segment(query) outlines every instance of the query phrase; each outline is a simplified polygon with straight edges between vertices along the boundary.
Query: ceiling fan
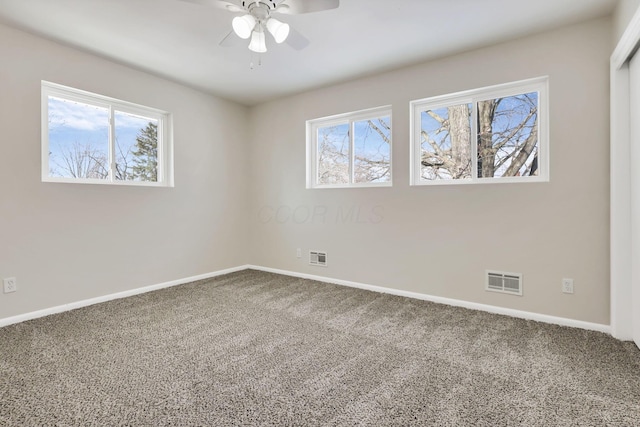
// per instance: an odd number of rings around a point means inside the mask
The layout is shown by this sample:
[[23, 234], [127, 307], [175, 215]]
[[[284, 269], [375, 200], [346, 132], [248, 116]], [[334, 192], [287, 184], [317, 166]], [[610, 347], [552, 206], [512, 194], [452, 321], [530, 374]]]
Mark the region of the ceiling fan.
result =
[[233, 18], [232, 23], [232, 31], [219, 44], [225, 46], [233, 44], [234, 34], [242, 39], [251, 39], [248, 47], [252, 52], [263, 53], [267, 51], [266, 40], [266, 32], [270, 33], [276, 43], [286, 42], [295, 49], [300, 50], [307, 46], [309, 42], [305, 37], [287, 24], [273, 17], [272, 14], [292, 15], [316, 12], [333, 9], [339, 7], [339, 0], [182, 0], [188, 2], [225, 9], [232, 12], [243, 13]]

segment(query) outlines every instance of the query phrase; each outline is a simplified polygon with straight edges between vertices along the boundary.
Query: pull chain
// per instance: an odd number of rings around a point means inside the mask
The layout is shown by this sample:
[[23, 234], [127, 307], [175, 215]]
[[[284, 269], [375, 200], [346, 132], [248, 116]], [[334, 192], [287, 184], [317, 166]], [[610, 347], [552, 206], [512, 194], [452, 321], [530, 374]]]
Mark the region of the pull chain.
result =
[[[250, 69], [250, 70], [254, 70], [255, 68], [253, 56], [254, 56], [252, 53], [252, 57], [249, 65]], [[262, 64], [262, 55], [260, 54], [258, 54], [258, 66], [261, 66]]]

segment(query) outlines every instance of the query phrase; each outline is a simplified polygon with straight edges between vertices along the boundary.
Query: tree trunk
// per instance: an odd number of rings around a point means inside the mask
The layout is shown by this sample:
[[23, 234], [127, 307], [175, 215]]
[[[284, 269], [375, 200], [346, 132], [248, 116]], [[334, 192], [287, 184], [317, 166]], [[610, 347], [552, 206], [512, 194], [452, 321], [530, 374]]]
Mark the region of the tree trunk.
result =
[[470, 170], [471, 154], [470, 150], [471, 134], [469, 119], [470, 115], [468, 104], [462, 104], [448, 107], [449, 132], [451, 143], [451, 157], [455, 166], [450, 171], [452, 177], [457, 179], [471, 176]]
[[493, 147], [493, 130], [492, 125], [498, 100], [489, 100], [487, 101], [481, 101], [477, 103], [478, 109], [478, 177], [493, 177], [495, 172], [495, 151]]

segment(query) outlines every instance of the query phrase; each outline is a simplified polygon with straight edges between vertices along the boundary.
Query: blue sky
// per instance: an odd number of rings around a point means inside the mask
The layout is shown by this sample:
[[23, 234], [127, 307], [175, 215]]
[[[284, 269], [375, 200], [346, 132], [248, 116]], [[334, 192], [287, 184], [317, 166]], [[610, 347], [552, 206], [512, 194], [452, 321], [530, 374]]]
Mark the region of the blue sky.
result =
[[[60, 169], [59, 165], [65, 155], [78, 147], [90, 148], [94, 152], [108, 158], [109, 148], [109, 109], [50, 96], [48, 101], [50, 168], [56, 170], [58, 175], [67, 176]], [[127, 113], [116, 111], [114, 112], [116, 135], [116, 156], [120, 164], [125, 158], [131, 161], [131, 151], [135, 150], [136, 138], [140, 131], [145, 128], [150, 121], [157, 121]]]
[[[372, 160], [381, 160], [384, 158], [389, 159], [390, 147], [379, 134], [372, 129], [367, 120], [354, 122], [354, 147], [356, 156], [366, 157]], [[334, 146], [336, 150], [341, 152], [348, 156], [349, 152], [349, 123], [324, 128], [320, 128], [321, 135], [319, 139], [321, 142], [324, 138]], [[381, 119], [390, 127], [390, 117], [382, 117]], [[390, 140], [390, 132], [386, 130], [386, 135]], [[378, 119], [373, 119], [374, 124], [378, 125]]]
[[[507, 157], [520, 147], [530, 134], [536, 119], [536, 113], [526, 121], [526, 125], [519, 129], [519, 126], [529, 114], [532, 109], [536, 109], [538, 105], [538, 92], [532, 92], [525, 94], [505, 97], [501, 99], [495, 112], [492, 124], [493, 137], [493, 145], [504, 142], [506, 134], [510, 136], [507, 143], [497, 154], [495, 159], [496, 163], [502, 158]], [[421, 114], [421, 130], [427, 133], [443, 151], [451, 150], [451, 140], [449, 134], [445, 132], [436, 133], [443, 125], [424, 111]], [[449, 119], [447, 107], [430, 110], [445, 120]], [[423, 138], [421, 145], [423, 153], [435, 153], [433, 147]], [[512, 162], [508, 159], [502, 166], [495, 171], [495, 177], [501, 176]], [[535, 149], [529, 157], [525, 165], [521, 168], [520, 173], [525, 174], [536, 153]], [[451, 178], [446, 169], [439, 169], [440, 177], [445, 178]], [[476, 113], [472, 109], [474, 104], [468, 104], [471, 115]], [[422, 166], [422, 171], [428, 171], [433, 168], [426, 166]], [[472, 135], [471, 145], [476, 143], [476, 137]], [[469, 125], [471, 128], [471, 116]]]
[[[348, 183], [350, 179], [349, 173], [351, 154], [354, 160], [353, 177], [354, 182], [387, 182], [390, 178], [389, 170], [390, 164], [390, 144], [386, 141], [391, 139], [390, 130], [391, 118], [387, 116], [368, 120], [353, 121], [354, 135], [352, 148], [349, 134], [350, 126], [349, 122], [331, 126], [322, 127], [318, 129], [318, 147], [321, 165], [333, 170], [330, 173], [329, 183]], [[372, 126], [377, 126], [384, 135], [380, 135]], [[328, 151], [324, 152], [323, 144], [329, 147]], [[321, 167], [320, 174], [324, 176], [325, 174]]]

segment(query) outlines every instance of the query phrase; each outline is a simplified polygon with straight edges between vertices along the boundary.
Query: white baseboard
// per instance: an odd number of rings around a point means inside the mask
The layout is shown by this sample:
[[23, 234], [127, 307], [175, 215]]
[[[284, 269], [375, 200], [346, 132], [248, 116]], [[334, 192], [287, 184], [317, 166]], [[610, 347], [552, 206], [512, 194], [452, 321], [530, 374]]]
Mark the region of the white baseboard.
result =
[[1, 327], [96, 304], [192, 282], [244, 270], [251, 269], [307, 279], [377, 292], [384, 293], [481, 311], [552, 324], [602, 332], [611, 334], [611, 326], [593, 323], [500, 307], [441, 297], [349, 281], [253, 265], [241, 266], [153, 285], [66, 304], [6, 318], [0, 320]]
[[107, 295], [102, 296], [70, 303], [49, 308], [27, 313], [11, 317], [0, 319], [0, 327], [1, 327], [67, 311], [92, 305], [117, 299], [124, 298], [161, 289], [201, 280], [248, 269], [250, 267], [245, 265], [214, 272], [171, 281]]
[[252, 265], [247, 268], [268, 272], [318, 281], [377, 292], [417, 299], [453, 306], [460, 307], [519, 318], [557, 325], [572, 327], [601, 332], [611, 334], [611, 327], [607, 325], [587, 322], [571, 319], [518, 310], [454, 299], [441, 297], [377, 286], [331, 278]]

